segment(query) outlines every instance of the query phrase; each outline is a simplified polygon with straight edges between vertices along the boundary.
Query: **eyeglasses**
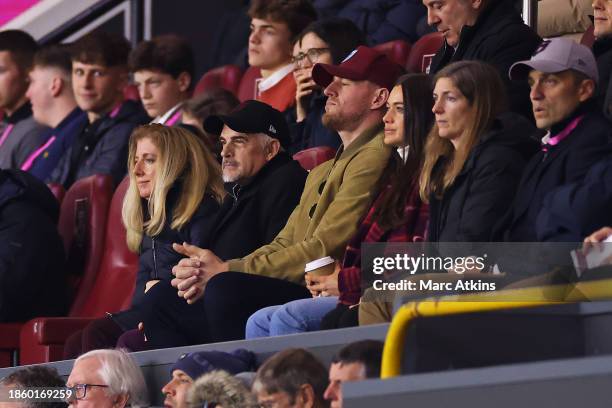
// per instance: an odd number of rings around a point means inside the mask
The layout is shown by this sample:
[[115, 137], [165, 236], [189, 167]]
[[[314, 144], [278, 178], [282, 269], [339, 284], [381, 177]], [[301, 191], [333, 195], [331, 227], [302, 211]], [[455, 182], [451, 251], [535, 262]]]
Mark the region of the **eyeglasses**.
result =
[[306, 52], [302, 52], [292, 57], [291, 62], [297, 66], [295, 67], [302, 67], [304, 63], [306, 58], [307, 58], [310, 64], [315, 64], [319, 59], [322, 54], [329, 51], [329, 48], [310, 48]]
[[94, 384], [75, 384], [75, 385], [71, 387], [67, 387], [72, 391], [72, 395], [70, 396], [69, 401], [84, 399], [86, 396], [88, 387], [102, 387], [106, 388], [110, 387], [108, 385]]

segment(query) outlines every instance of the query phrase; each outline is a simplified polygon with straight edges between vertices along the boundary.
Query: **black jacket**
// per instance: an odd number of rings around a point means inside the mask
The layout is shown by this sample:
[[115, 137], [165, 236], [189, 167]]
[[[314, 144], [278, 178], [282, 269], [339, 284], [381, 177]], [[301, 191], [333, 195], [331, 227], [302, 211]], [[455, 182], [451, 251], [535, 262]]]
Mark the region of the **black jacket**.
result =
[[337, 150], [341, 146], [341, 141], [340, 137], [336, 131], [326, 128], [322, 122], [322, 117], [325, 112], [325, 106], [327, 98], [323, 94], [317, 93], [311, 98], [307, 115], [305, 119], [300, 122], [296, 122], [296, 117], [295, 108], [292, 109], [288, 115], [288, 120], [291, 140], [290, 153], [294, 154], [302, 150], [314, 147], [323, 146], [328, 146]]
[[160, 284], [168, 284], [173, 277], [171, 270], [184, 256], [174, 251], [172, 247], [172, 243], [181, 243], [186, 242], [202, 248], [209, 248], [211, 244], [211, 235], [220, 207], [217, 201], [211, 196], [206, 194], [203, 200], [191, 219], [180, 231], [170, 227], [172, 213], [179, 190], [175, 188], [168, 193], [167, 216], [166, 223], [161, 233], [155, 237], [151, 237], [145, 234], [141, 243], [136, 286], [132, 299], [132, 305], [130, 309], [113, 315], [113, 319], [125, 330], [134, 329], [142, 319], [140, 308], [146, 296], [144, 290], [146, 282], [150, 280], [161, 280]]
[[299, 202], [308, 173], [295, 161], [285, 153], [281, 152], [263, 167], [252, 180], [249, 184], [241, 187], [234, 183], [225, 186], [229, 193], [225, 199], [213, 235], [212, 251], [223, 260], [240, 258], [271, 242], [285, 225], [290, 215]]
[[453, 62], [465, 60], [479, 60], [490, 64], [496, 67], [507, 86], [508, 98], [511, 110], [533, 120], [529, 95], [529, 89], [526, 81], [510, 81], [508, 74], [510, 66], [517, 61], [530, 59], [542, 40], [531, 28], [526, 25], [510, 0], [495, 0], [482, 12], [474, 26], [464, 26], [461, 32], [458, 46], [456, 51], [445, 42], [442, 47], [433, 58], [430, 69], [430, 74], [435, 74], [443, 68]]
[[612, 72], [612, 37], [607, 36], [596, 41], [593, 46], [593, 51], [597, 59], [599, 73], [598, 96], [598, 101], [603, 110], [604, 114], [608, 119], [612, 120], [612, 81], [609, 80]]
[[45, 185], [33, 176], [19, 170], [0, 170], [0, 322], [17, 321], [24, 321], [37, 316], [55, 316], [65, 313], [67, 306], [67, 285], [64, 264], [64, 247], [56, 227], [59, 214], [59, 206], [57, 201]]
[[565, 185], [552, 191], [546, 196], [541, 210], [538, 215], [536, 225], [538, 241], [579, 242], [595, 231], [605, 226], [612, 226], [612, 155], [606, 159], [594, 165], [589, 171], [583, 181]]
[[[498, 239], [493, 233], [495, 226], [508, 209], [524, 167], [529, 157], [534, 151], [534, 143], [527, 137], [534, 128], [527, 120], [515, 114], [504, 114], [496, 120], [492, 129], [482, 136], [480, 143], [473, 148], [456, 180], [444, 193], [441, 199], [430, 197], [430, 220], [428, 234], [428, 240], [432, 242], [488, 242]], [[440, 169], [441, 161], [435, 166]]]
[[583, 119], [568, 137], [555, 146], [549, 148], [548, 152], [540, 151], [529, 162], [526, 167], [509, 216], [509, 226], [505, 236], [506, 241], [514, 241], [533, 242], [538, 240], [535, 225], [538, 214], [542, 208], [545, 196], [555, 189], [567, 184], [582, 181], [589, 170], [594, 164], [612, 155], [612, 125], [600, 112], [594, 101], [590, 101], [580, 107], [565, 120], [553, 127], [551, 133], [556, 134], [567, 126], [571, 120], [580, 115], [585, 114]]
[[69, 188], [74, 181], [95, 174], [108, 174], [112, 176], [116, 186], [120, 183], [127, 171], [127, 159], [129, 138], [134, 128], [141, 124], [147, 123], [149, 119], [140, 102], [128, 100], [123, 102], [118, 112], [114, 115], [110, 113], [91, 124], [86, 122], [70, 148], [66, 150], [47, 182], [61, 183], [65, 188]]

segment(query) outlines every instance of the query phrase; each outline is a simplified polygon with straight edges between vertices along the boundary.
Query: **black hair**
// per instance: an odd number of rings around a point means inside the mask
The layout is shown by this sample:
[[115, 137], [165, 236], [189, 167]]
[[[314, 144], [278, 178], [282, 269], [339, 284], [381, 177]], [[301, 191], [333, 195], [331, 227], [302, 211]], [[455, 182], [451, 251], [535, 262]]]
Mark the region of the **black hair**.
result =
[[366, 378], [375, 378], [380, 377], [383, 346], [383, 342], [375, 340], [364, 340], [352, 343], [344, 347], [333, 357], [332, 362], [343, 364], [360, 363], [364, 365]]
[[181, 73], [186, 72], [190, 75], [193, 84], [195, 66], [193, 50], [186, 38], [176, 35], [170, 34], [155, 37], [151, 40], [139, 43], [129, 56], [129, 67], [131, 72], [135, 72], [141, 70], [156, 70], [170, 75], [176, 79]]
[[24, 31], [18, 30], [6, 30], [4, 31], [0, 31], [0, 51], [6, 51], [10, 52], [13, 59], [20, 69], [27, 72], [32, 66], [34, 55], [38, 49], [38, 45], [34, 38]]
[[69, 47], [59, 44], [45, 46], [38, 50], [34, 56], [34, 66], [45, 67], [51, 67], [60, 69], [69, 75], [71, 71], [71, 56]]
[[71, 46], [72, 61], [88, 64], [98, 64], [107, 67], [126, 66], [131, 47], [130, 43], [121, 34], [110, 33], [99, 31], [93, 31], [76, 41]]
[[300, 44], [306, 34], [313, 33], [330, 46], [330, 50], [334, 64], [339, 64], [348, 54], [359, 46], [366, 44], [366, 39], [364, 34], [352, 21], [342, 18], [332, 17], [315, 21], [306, 27], [299, 35], [297, 41]]

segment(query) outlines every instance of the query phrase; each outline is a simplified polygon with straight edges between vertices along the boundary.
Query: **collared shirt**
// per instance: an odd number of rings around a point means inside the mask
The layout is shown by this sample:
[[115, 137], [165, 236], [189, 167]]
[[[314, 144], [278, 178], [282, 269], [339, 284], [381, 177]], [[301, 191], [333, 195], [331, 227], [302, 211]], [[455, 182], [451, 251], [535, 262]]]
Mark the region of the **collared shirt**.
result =
[[[182, 108], [184, 102], [180, 102], [177, 104], [162, 115], [158, 116], [149, 123], [154, 124], [163, 124], [165, 125], [168, 120], [172, 118], [172, 117], [178, 110]], [[168, 124], [168, 126], [172, 126], [175, 122]]]
[[294, 64], [289, 64], [274, 72], [273, 74], [266, 78], [260, 78], [256, 80], [256, 87], [257, 93], [256, 97], [258, 97], [260, 93], [264, 92], [269, 89], [273, 87], [283, 79], [287, 75], [294, 71]]

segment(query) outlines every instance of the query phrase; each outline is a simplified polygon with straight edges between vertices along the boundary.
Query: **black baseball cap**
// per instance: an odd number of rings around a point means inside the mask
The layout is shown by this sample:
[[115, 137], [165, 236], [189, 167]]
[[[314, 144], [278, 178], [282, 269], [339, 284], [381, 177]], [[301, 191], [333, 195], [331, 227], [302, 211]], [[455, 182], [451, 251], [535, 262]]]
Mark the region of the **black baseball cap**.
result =
[[278, 140], [283, 148], [287, 149], [290, 144], [289, 128], [285, 119], [281, 112], [262, 102], [254, 100], [247, 100], [239, 105], [227, 115], [212, 115], [207, 117], [203, 124], [204, 129], [211, 134], [220, 135], [224, 125], [237, 132], [244, 133], [263, 133]]

